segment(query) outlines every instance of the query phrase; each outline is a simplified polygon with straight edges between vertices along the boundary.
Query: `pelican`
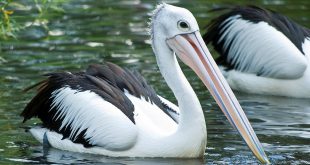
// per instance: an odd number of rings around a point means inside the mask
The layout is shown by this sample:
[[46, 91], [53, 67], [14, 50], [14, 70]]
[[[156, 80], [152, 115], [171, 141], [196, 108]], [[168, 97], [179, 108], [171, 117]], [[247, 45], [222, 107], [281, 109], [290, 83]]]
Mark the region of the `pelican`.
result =
[[229, 84], [232, 89], [248, 93], [293, 97], [300, 98], [310, 98], [310, 30], [298, 24], [286, 17], [275, 12], [254, 6], [239, 7], [233, 7], [230, 11], [212, 20], [207, 26], [207, 31], [203, 37], [206, 44], [212, 43], [215, 49], [221, 56], [216, 60]]
[[31, 134], [40, 142], [62, 150], [86, 153], [98, 154], [115, 157], [163, 157], [186, 158], [200, 158], [204, 155], [206, 143], [206, 128], [204, 116], [199, 100], [182, 72], [178, 62], [176, 56], [193, 69], [208, 88], [230, 122], [239, 132], [257, 158], [264, 163], [268, 163], [268, 159], [259, 141], [242, 109], [211, 56], [199, 32], [198, 25], [193, 15], [186, 9], [160, 3], [153, 13], [150, 30], [153, 50], [160, 70], [165, 80], [177, 99], [178, 107], [165, 99], [157, 95], [154, 91], [139, 74], [111, 63], [103, 65], [92, 65], [84, 72], [73, 73], [67, 72], [47, 74], [47, 79], [37, 83], [38, 93], [27, 105], [21, 115], [24, 117], [24, 121], [36, 116], [43, 122], [42, 126], [38, 126], [30, 129]]

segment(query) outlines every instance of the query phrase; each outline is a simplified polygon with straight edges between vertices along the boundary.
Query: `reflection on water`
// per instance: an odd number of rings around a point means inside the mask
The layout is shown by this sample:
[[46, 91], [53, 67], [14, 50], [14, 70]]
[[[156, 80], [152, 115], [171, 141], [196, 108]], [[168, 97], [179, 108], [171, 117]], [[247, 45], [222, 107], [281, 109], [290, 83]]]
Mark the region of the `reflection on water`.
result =
[[[71, 1], [67, 0], [60, 4], [65, 12], [61, 13], [54, 12], [48, 13], [48, 29], [40, 26], [28, 28], [22, 31], [18, 40], [9, 40], [0, 42], [0, 133], [0, 163], [5, 164], [72, 164], [86, 163], [111, 164], [258, 164], [256, 159], [237, 133], [232, 128], [216, 104], [197, 77], [185, 66], [184, 71], [200, 99], [205, 113], [208, 132], [208, 143], [204, 160], [154, 159], [138, 159], [126, 158], [118, 159], [92, 155], [68, 152], [50, 148], [45, 149], [25, 130], [39, 121], [34, 119], [22, 125], [19, 115], [25, 105], [35, 92], [23, 93], [22, 89], [41, 80], [40, 75], [50, 72], [63, 70], [74, 71], [85, 69], [88, 64], [109, 61], [114, 62], [122, 66], [138, 70], [143, 74], [150, 84], [152, 84], [159, 94], [171, 100], [175, 99], [158, 72], [155, 60], [150, 47], [150, 42], [147, 30], [148, 13], [154, 8], [157, 2], [149, 1], [111, 1], [79, 0]], [[259, 138], [263, 144], [273, 164], [310, 164], [310, 101], [306, 99], [295, 99], [280, 97], [250, 95], [238, 93], [237, 97], [249, 118]], [[285, 14], [304, 25], [310, 26], [309, 15], [310, 1], [305, 0], [295, 1], [258, 1], [250, 3], [267, 7]], [[225, 0], [219, 0], [215, 2], [199, 0], [191, 1], [180, 1], [171, 1], [171, 3], [188, 8], [194, 13], [202, 28], [217, 13], [206, 13], [210, 8], [230, 4], [246, 4], [250, 2], [245, 0], [232, 2]], [[15, 12], [19, 21], [26, 24], [32, 21], [37, 13], [32, 6], [26, 10], [19, 10]], [[30, 1], [20, 1], [14, 1], [23, 6], [32, 5]]]
[[52, 163], [56, 162], [59, 164], [78, 164], [82, 163], [93, 164], [107, 164], [112, 165], [127, 164], [144, 165], [146, 164], [151, 165], [155, 164], [162, 165], [170, 165], [171, 163], [172, 162], [176, 164], [185, 165], [198, 165], [203, 163], [203, 160], [199, 159], [174, 159], [152, 158], [116, 158], [118, 159], [98, 155], [86, 154], [71, 152], [59, 150], [53, 148], [49, 148], [37, 147], [38, 148], [34, 148], [35, 153], [34, 154], [33, 153], [31, 158], [23, 159], [9, 159], [9, 160], [17, 162], [44, 163]]
[[[257, 130], [264, 129], [268, 129], [268, 134], [272, 135], [293, 137], [294, 138], [310, 138], [310, 101], [307, 99], [295, 99], [283, 97], [259, 96], [243, 95], [239, 97], [241, 103], [248, 113], [250, 118], [253, 117], [253, 121], [255, 124], [255, 118], [260, 120], [256, 125]], [[308, 146], [308, 152], [310, 152], [310, 148]], [[285, 125], [285, 128], [282, 126]]]

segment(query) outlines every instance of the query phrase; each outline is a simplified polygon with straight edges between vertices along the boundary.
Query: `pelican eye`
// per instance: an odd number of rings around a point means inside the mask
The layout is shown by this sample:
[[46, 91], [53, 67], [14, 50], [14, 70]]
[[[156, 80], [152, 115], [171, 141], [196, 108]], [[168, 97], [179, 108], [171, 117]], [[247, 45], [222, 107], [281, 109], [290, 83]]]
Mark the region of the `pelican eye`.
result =
[[185, 20], [182, 20], [178, 21], [178, 28], [182, 31], [186, 31], [190, 30], [190, 28], [188, 22], [184, 21]]

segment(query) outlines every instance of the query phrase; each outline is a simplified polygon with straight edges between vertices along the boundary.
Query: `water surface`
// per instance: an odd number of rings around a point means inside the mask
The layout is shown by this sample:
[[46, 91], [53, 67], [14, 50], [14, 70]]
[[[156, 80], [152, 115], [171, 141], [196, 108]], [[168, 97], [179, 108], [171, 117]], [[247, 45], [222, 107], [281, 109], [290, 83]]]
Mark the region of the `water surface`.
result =
[[[22, 124], [22, 119], [19, 115], [29, 100], [34, 95], [35, 91], [24, 93], [23, 89], [40, 81], [45, 73], [60, 71], [77, 71], [86, 68], [88, 64], [109, 61], [141, 72], [158, 93], [170, 100], [175, 101], [174, 97], [166, 85], [158, 70], [151, 48], [147, 30], [150, 13], [156, 5], [156, 1], [117, 1], [107, 0], [103, 1], [89, 0], [60, 1], [59, 6], [62, 10], [50, 10], [44, 17], [33, 23], [39, 14], [31, 0], [17, 0], [18, 6], [15, 12], [15, 19], [22, 24], [32, 25], [19, 33], [19, 38], [1, 41], [0, 46], [0, 132], [0, 163], [13, 164], [60, 164], [83, 163], [124, 164], [259, 164], [236, 131], [232, 129], [225, 117], [200, 81], [188, 68], [184, 66], [184, 71], [201, 101], [205, 114], [208, 132], [208, 142], [204, 160], [154, 159], [134, 159], [130, 158], [116, 159], [93, 155], [68, 152], [50, 148], [44, 148], [25, 130], [40, 121], [35, 119]], [[252, 95], [236, 93], [237, 97], [249, 118], [272, 163], [277, 164], [310, 164], [310, 101], [306, 99], [295, 99], [279, 97]], [[286, 15], [303, 25], [310, 27], [310, 1], [306, 0], [292, 1], [279, 0], [273, 1], [262, 0], [253, 2], [244, 0], [236, 1], [221, 0], [213, 1], [193, 0], [195, 1], [169, 0], [170, 3], [187, 8], [193, 12], [203, 32], [203, 27], [218, 13], [208, 13], [209, 8], [232, 5], [254, 4], [273, 9]]]

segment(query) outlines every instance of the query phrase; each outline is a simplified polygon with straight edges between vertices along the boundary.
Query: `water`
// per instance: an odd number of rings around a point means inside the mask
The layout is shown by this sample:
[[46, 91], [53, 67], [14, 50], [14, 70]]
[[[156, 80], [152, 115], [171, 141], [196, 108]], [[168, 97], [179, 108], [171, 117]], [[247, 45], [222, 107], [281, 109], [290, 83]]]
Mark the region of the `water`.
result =
[[[157, 2], [151, 1], [113, 1], [79, 0], [71, 1], [59, 0], [59, 7], [63, 10], [52, 9], [28, 28], [20, 33], [18, 40], [8, 40], [0, 42], [0, 129], [0, 164], [69, 164], [74, 163], [141, 164], [258, 164], [256, 159], [237, 133], [232, 128], [216, 104], [197, 77], [185, 66], [184, 71], [197, 93], [205, 111], [208, 133], [208, 142], [204, 160], [152, 159], [135, 159], [129, 158], [117, 159], [93, 155], [68, 152], [50, 148], [44, 148], [25, 130], [40, 121], [35, 119], [22, 124], [22, 119], [19, 115], [24, 107], [34, 94], [34, 91], [26, 93], [21, 90], [41, 80], [44, 73], [56, 71], [75, 71], [86, 68], [87, 64], [108, 61], [116, 63], [122, 66], [137, 70], [142, 73], [159, 94], [171, 100], [175, 101], [172, 94], [162, 79], [158, 70], [149, 44], [150, 40], [147, 31], [148, 13], [152, 11]], [[295, 99], [278, 97], [251, 95], [236, 93], [237, 97], [249, 118], [272, 163], [277, 164], [310, 164], [310, 102], [306, 99]], [[310, 1], [305, 0], [293, 1], [278, 0], [274, 1], [229, 1], [225, 0], [209, 1], [187, 1], [169, 0], [170, 3], [190, 9], [196, 17], [202, 29], [215, 14], [206, 12], [213, 7], [221, 6], [229, 4], [254, 4], [270, 8], [286, 15], [304, 25], [310, 27]], [[15, 13], [16, 20], [22, 24], [31, 24], [39, 15], [31, 0], [14, 1], [19, 4]]]

